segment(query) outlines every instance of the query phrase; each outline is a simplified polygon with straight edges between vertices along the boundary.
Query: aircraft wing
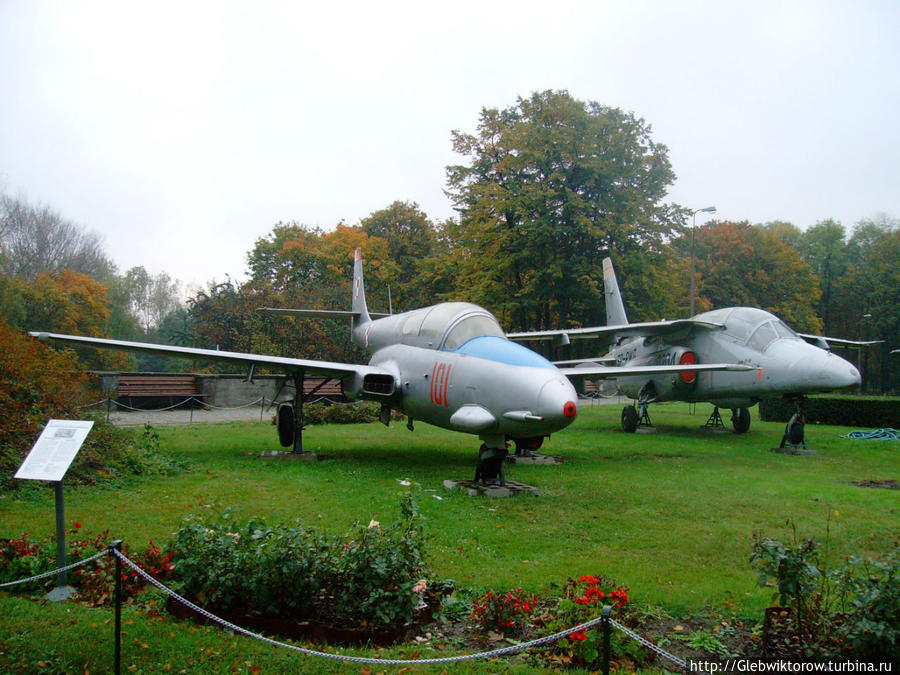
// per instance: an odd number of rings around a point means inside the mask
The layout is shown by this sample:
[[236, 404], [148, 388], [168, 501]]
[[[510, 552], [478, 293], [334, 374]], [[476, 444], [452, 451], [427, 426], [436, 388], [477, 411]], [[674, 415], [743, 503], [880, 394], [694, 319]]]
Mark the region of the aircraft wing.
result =
[[[319, 310], [301, 309], [260, 307], [256, 310], [265, 313], [287, 315], [297, 317], [334, 319], [351, 318], [359, 315], [351, 311], [337, 310]], [[391, 316], [390, 314], [375, 312], [369, 312], [370, 318], [381, 318]]]
[[554, 340], [559, 344], [569, 344], [571, 339], [599, 338], [606, 343], [611, 343], [616, 338], [622, 336], [659, 336], [672, 338], [693, 328], [709, 330], [724, 330], [724, 324], [693, 319], [681, 319], [677, 320], [625, 324], [619, 325], [603, 326], [510, 333], [505, 337], [514, 341]]
[[362, 377], [369, 374], [391, 374], [386, 370], [371, 366], [273, 356], [155, 344], [59, 334], [46, 332], [29, 332], [31, 336], [42, 341], [75, 345], [80, 345], [168, 356], [234, 363], [249, 366], [265, 366], [292, 373], [301, 371], [320, 376], [335, 378], [342, 378], [358, 374]]
[[858, 349], [883, 342], [882, 340], [866, 341], [858, 341], [807, 334], [798, 333], [799, 336], [808, 342], [823, 349], [827, 350], [832, 346], [850, 349]]
[[758, 369], [750, 365], [729, 363], [656, 366], [607, 366], [591, 363], [584, 363], [583, 365], [574, 367], [566, 367], [558, 369], [566, 376], [572, 378], [594, 377], [603, 379], [627, 376], [654, 375], [673, 373], [717, 371], [747, 371]]

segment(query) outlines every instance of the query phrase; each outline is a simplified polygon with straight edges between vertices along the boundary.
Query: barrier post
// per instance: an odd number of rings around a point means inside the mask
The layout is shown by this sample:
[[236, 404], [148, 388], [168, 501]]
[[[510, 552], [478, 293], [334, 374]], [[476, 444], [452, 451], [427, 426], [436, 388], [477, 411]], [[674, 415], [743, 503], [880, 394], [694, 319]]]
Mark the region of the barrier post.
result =
[[611, 625], [610, 620], [611, 606], [605, 605], [602, 612], [603, 645], [602, 662], [602, 669], [603, 675], [609, 675], [611, 652]]
[[120, 675], [121, 661], [121, 617], [122, 595], [122, 577], [121, 560], [116, 552], [121, 552], [122, 544], [122, 540], [116, 540], [109, 545], [110, 552], [115, 558], [115, 616], [114, 629], [115, 633], [114, 654], [114, 674]]

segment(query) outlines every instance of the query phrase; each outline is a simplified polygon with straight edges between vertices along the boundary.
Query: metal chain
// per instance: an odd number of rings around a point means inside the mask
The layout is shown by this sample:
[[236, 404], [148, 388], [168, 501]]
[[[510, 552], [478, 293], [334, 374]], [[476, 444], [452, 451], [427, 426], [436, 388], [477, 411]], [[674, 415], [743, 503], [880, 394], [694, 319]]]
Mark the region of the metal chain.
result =
[[642, 645], [658, 655], [676, 664], [684, 670], [688, 670], [688, 664], [683, 660], [673, 655], [646, 639], [622, 625], [614, 619], [610, 619], [611, 625], [624, 634]]
[[94, 403], [81, 405], [74, 408], [78, 409], [89, 408], [98, 406], [107, 403], [108, 399], [102, 399]]
[[182, 597], [142, 570], [119, 551], [112, 552], [134, 571], [154, 586], [187, 607], [216, 623], [232, 631], [261, 641], [276, 647], [281, 647], [310, 656], [349, 662], [373, 665], [419, 665], [451, 663], [484, 658], [494, 658], [555, 642], [573, 633], [583, 631], [602, 623], [603, 618], [599, 617], [569, 629], [531, 641], [485, 652], [433, 659], [380, 659], [365, 657], [359, 657], [316, 651], [277, 641], [238, 626], [216, 616], [199, 606]]
[[[9, 582], [0, 583], [0, 589], [40, 580], [80, 567], [111, 553], [115, 555], [136, 573], [158, 589], [199, 614], [227, 629], [277, 647], [283, 647], [310, 656], [371, 665], [419, 665], [452, 663], [470, 660], [496, 658], [555, 642], [577, 632], [582, 632], [603, 623], [602, 616], [562, 631], [530, 641], [480, 653], [430, 659], [381, 659], [335, 654], [308, 649], [275, 640], [246, 629], [220, 618], [176, 593], [147, 573], [118, 550], [114, 549], [104, 549], [94, 555], [64, 567], [26, 578]], [[660, 656], [687, 670], [689, 665], [683, 660], [664, 650], [613, 619], [609, 619], [611, 626]]]
[[[206, 407], [211, 409], [218, 410], [234, 410], [246, 408], [253, 406], [261, 402], [265, 403], [265, 397], [261, 396], [253, 401], [242, 405], [229, 407], [222, 407], [200, 401], [199, 402]], [[198, 400], [192, 398], [194, 400]]]
[[136, 412], [159, 412], [173, 410], [183, 405], [193, 399], [193, 397], [190, 398], [173, 405], [167, 407], [155, 409], [141, 409], [126, 405], [110, 398], [111, 403], [117, 407]]
[[26, 583], [57, 575], [65, 571], [68, 571], [84, 565], [104, 556], [109, 554], [109, 550], [105, 549], [90, 557], [64, 567], [27, 578], [9, 582], [0, 583], [0, 588], [3, 588]]

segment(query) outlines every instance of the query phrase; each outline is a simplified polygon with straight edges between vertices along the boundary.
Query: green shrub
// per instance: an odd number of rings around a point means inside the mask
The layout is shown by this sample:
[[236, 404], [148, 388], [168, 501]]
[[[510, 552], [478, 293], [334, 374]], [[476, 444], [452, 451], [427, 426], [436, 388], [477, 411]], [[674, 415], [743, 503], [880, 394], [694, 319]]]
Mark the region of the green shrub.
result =
[[307, 425], [368, 423], [379, 421], [379, 405], [371, 402], [354, 402], [352, 403], [315, 403], [304, 405], [303, 410], [303, 422]]
[[900, 544], [881, 561], [852, 556], [842, 568], [830, 572], [821, 566], [818, 555], [819, 543], [809, 539], [799, 540], [794, 530], [794, 541], [788, 544], [756, 535], [750, 560], [758, 567], [760, 587], [774, 583], [778, 590], [772, 599], [791, 610], [786, 635], [779, 636], [779, 643], [787, 652], [777, 656], [797, 656], [817, 660], [840, 658], [897, 659], [900, 655]]
[[537, 609], [538, 601], [537, 597], [524, 591], [520, 587], [503, 592], [495, 592], [490, 590], [472, 602], [470, 618], [476, 622], [481, 629], [497, 632], [507, 635], [523, 632], [526, 628], [533, 612]]
[[193, 517], [176, 533], [170, 545], [178, 585], [186, 595], [215, 610], [236, 610], [300, 620], [311, 620], [349, 627], [395, 628], [410, 622], [425, 590], [427, 571], [423, 556], [424, 538], [412, 496], [406, 494], [401, 503], [401, 517], [397, 523], [384, 527], [374, 521], [366, 525], [356, 524], [343, 536], [329, 536], [299, 525], [270, 527], [260, 518], [239, 524], [230, 509], [211, 523]]
[[845, 568], [836, 574], [837, 579], [844, 579], [844, 584], [852, 599], [844, 621], [840, 629], [845, 646], [857, 658], [879, 659], [889, 657], [900, 660], [900, 544], [881, 562], [856, 556], [850, 558]]
[[[600, 575], [583, 575], [575, 579], [570, 578], [563, 587], [558, 603], [547, 611], [544, 626], [545, 632], [552, 633], [585, 623], [600, 616], [604, 606], [609, 606], [615, 610], [623, 610], [629, 603], [628, 588]], [[603, 631], [599, 625], [589, 630], [575, 632], [550, 647], [549, 652], [553, 660], [588, 669], [598, 669], [601, 664], [603, 639]], [[639, 644], [613, 630], [610, 643], [611, 653], [616, 661], [628, 660], [637, 665], [646, 662], [646, 654]], [[625, 620], [620, 614], [618, 620]]]
[[[900, 398], [884, 398], [853, 396], [820, 396], [806, 398], [805, 407], [807, 422], [841, 426], [847, 426], [867, 428], [900, 428]], [[764, 421], [780, 422], [787, 423], [796, 410], [793, 401], [787, 399], [774, 397], [764, 399], [759, 403], [760, 418]]]
[[[26, 533], [17, 539], [0, 539], [0, 582], [17, 581], [54, 570], [58, 567], [56, 537], [50, 537], [37, 542], [30, 542]], [[110, 604], [114, 599], [115, 576], [115, 557], [107, 555], [89, 564], [78, 567], [70, 571], [67, 576], [68, 583], [77, 590], [77, 598], [92, 605]], [[66, 565], [78, 562], [110, 547], [109, 529], [94, 536], [89, 535], [81, 523], [75, 522], [69, 530], [66, 539]], [[123, 545], [122, 552], [145, 571], [158, 580], [165, 581], [171, 578], [170, 560], [151, 540], [147, 549], [133, 554], [129, 552], [127, 544]], [[147, 586], [144, 578], [126, 567], [123, 572], [122, 589], [127, 598], [134, 598]], [[9, 587], [7, 591], [24, 593], [45, 592], [57, 585], [56, 575], [34, 581]]]

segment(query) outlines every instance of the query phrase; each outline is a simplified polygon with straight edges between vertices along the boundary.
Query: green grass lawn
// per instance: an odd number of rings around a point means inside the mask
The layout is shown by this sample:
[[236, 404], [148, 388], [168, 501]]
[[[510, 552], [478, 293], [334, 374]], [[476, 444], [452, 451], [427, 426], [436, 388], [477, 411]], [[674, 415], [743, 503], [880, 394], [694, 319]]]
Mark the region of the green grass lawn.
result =
[[[543, 495], [501, 499], [475, 498], [443, 488], [443, 480], [472, 478], [478, 439], [421, 425], [411, 434], [401, 422], [386, 429], [380, 424], [308, 427], [303, 442], [323, 458], [316, 462], [259, 459], [260, 451], [278, 449], [275, 430], [270, 424], [240, 423], [158, 429], [163, 447], [191, 460], [193, 470], [177, 476], [130, 479], [121, 485], [71, 488], [66, 491], [67, 522], [79, 521], [93, 534], [106, 529], [139, 550], [149, 541], [165, 542], [185, 515], [236, 506], [243, 517], [264, 516], [272, 522], [294, 520], [342, 533], [355, 521], [394, 521], [403, 479], [412, 481], [427, 522], [428, 558], [435, 578], [455, 578], [458, 587], [478, 589], [521, 587], [538, 592], [562, 585], [569, 577], [598, 572], [629, 586], [633, 604], [662, 607], [677, 615], [699, 612], [711, 606], [759, 619], [772, 591], [758, 588], [748, 560], [755, 531], [786, 540], [792, 536], [785, 522], [792, 519], [800, 536], [829, 541], [828, 555], [833, 567], [852, 554], [884, 555], [900, 538], [900, 499], [897, 491], [857, 487], [855, 481], [900, 479], [899, 444], [840, 439], [850, 429], [809, 425], [806, 438], [817, 454], [793, 456], [770, 452], [780, 441], [783, 425], [754, 420], [749, 434], [700, 431], [711, 409], [701, 404], [694, 415], [686, 404], [657, 405], [651, 409], [657, 433], [625, 434], [619, 430], [620, 406], [584, 404], [574, 425], [546, 442], [542, 451], [563, 457], [561, 466], [508, 466], [506, 477], [538, 487]], [[53, 489], [43, 484], [0, 496], [0, 538], [27, 533], [37, 539], [54, 532]], [[35, 634], [42, 630], [42, 616], [56, 617], [59, 607], [27, 613]], [[0, 616], [25, 601], [0, 595]], [[0, 619], [0, 636], [13, 631], [9, 616]]]

